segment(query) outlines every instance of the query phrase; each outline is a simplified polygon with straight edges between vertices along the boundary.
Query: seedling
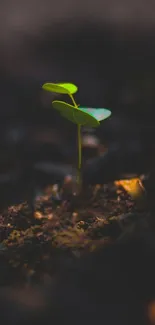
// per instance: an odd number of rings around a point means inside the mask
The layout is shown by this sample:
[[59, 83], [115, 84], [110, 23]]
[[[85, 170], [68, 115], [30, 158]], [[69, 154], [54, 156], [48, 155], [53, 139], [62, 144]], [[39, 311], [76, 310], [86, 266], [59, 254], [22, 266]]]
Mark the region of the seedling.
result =
[[81, 170], [82, 156], [81, 133], [81, 128], [82, 126], [93, 127], [97, 127], [100, 125], [100, 121], [101, 121], [107, 118], [111, 115], [111, 111], [107, 109], [103, 108], [92, 108], [82, 107], [76, 104], [73, 94], [77, 92], [79, 88], [75, 85], [71, 83], [45, 83], [42, 87], [44, 90], [55, 93], [64, 94], [68, 94], [72, 101], [73, 105], [71, 105], [66, 102], [56, 100], [52, 102], [53, 108], [54, 108], [64, 117], [70, 121], [76, 124], [77, 124], [77, 128], [78, 150], [78, 170], [77, 181], [80, 186], [81, 182]]

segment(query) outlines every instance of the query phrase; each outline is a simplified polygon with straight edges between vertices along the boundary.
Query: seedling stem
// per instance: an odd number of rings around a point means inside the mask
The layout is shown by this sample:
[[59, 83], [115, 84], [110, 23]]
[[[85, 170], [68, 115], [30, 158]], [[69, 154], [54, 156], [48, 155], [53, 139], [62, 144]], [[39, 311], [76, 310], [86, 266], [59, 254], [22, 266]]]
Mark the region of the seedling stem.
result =
[[[80, 186], [81, 182], [81, 171], [82, 155], [82, 151], [81, 136], [81, 125], [79, 124], [77, 124], [78, 142], [78, 171], [77, 182]], [[72, 95], [71, 93], [70, 96], [70, 97], [75, 107], [78, 109], [78, 106], [75, 101], [73, 96]]]

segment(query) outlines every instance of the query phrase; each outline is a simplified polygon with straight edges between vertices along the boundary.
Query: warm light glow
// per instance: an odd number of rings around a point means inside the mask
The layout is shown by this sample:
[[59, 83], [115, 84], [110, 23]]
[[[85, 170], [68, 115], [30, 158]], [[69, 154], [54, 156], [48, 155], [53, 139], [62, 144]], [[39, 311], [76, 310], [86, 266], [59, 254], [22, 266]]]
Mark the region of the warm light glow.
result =
[[155, 301], [153, 301], [149, 303], [148, 308], [148, 316], [150, 323], [150, 324], [154, 325], [152, 324], [155, 324]]
[[134, 179], [125, 180], [121, 180], [115, 181], [115, 185], [118, 187], [122, 187], [134, 198], [143, 194], [145, 190], [140, 179], [138, 178], [132, 178]]

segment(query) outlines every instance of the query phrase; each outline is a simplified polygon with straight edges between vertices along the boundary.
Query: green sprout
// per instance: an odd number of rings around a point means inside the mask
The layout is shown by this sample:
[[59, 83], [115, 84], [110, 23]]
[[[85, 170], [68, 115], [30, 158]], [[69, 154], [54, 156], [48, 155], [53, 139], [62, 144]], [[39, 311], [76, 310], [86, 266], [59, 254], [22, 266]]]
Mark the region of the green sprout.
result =
[[65, 102], [56, 100], [52, 102], [52, 106], [64, 117], [70, 121], [76, 124], [77, 124], [77, 128], [78, 148], [78, 171], [77, 182], [80, 186], [81, 182], [81, 175], [82, 155], [81, 132], [81, 127], [83, 126], [92, 127], [90, 128], [95, 127], [94, 128], [99, 126], [101, 121], [107, 118], [111, 115], [111, 111], [107, 109], [103, 108], [92, 108], [82, 107], [76, 104], [73, 94], [77, 92], [79, 88], [75, 85], [71, 83], [45, 83], [42, 87], [44, 90], [55, 93], [62, 94], [66, 94], [70, 97], [73, 104], [74, 105], [71, 105]]

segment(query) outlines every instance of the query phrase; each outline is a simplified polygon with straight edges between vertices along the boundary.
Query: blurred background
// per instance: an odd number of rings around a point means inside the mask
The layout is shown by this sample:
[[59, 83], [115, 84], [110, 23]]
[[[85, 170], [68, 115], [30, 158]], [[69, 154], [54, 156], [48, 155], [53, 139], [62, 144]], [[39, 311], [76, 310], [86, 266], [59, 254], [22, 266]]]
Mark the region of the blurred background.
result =
[[122, 151], [126, 148], [132, 148], [133, 152], [141, 150], [143, 162], [151, 169], [154, 163], [154, 140], [155, 73], [155, 4], [153, 0], [102, 0], [91, 1], [83, 0], [30, 0], [0, 0], [0, 97], [1, 101], [0, 110], [0, 205], [20, 200], [28, 196], [32, 197], [34, 186], [39, 189], [42, 183], [57, 181], [70, 171], [71, 167], [76, 165], [76, 127], [59, 116], [51, 107], [51, 102], [56, 96], [45, 92], [40, 88], [44, 82], [72, 82], [78, 85], [79, 91], [76, 95], [77, 104], [93, 107], [101, 107], [110, 108], [112, 112], [112, 117], [102, 123], [100, 128], [92, 134], [92, 130], [86, 130], [84, 135], [89, 135], [85, 141], [86, 145], [95, 148], [97, 154], [104, 152], [105, 148], [114, 145], [121, 145]]

